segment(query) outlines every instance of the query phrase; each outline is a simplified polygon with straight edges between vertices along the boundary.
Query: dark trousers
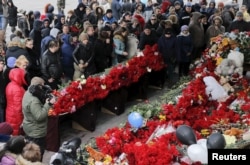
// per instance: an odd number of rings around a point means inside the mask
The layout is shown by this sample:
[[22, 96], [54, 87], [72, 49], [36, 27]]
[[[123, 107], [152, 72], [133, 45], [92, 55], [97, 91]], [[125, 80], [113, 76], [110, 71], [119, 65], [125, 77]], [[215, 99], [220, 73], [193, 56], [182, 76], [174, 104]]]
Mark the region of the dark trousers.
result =
[[188, 76], [189, 70], [190, 62], [180, 62], [179, 65], [179, 77], [184, 76]]
[[26, 135], [25, 138], [27, 141], [32, 142], [36, 144], [40, 147], [41, 155], [41, 160], [42, 162], [44, 151], [45, 153], [46, 139], [45, 137], [37, 138], [30, 137]]

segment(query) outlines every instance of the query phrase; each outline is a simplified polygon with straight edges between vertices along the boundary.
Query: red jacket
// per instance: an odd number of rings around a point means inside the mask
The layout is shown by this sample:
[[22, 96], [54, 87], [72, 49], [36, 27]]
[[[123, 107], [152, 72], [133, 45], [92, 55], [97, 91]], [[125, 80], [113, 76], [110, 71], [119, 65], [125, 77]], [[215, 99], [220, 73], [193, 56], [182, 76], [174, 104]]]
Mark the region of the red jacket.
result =
[[15, 68], [13, 70], [12, 68], [9, 74], [10, 84], [9, 82], [6, 88], [6, 96], [7, 100], [6, 115], [6, 122], [10, 123], [13, 128], [13, 135], [17, 135], [21, 134], [19, 132], [20, 124], [21, 126], [23, 120], [22, 105], [22, 99], [25, 92], [25, 90], [22, 86], [27, 85], [25, 78], [25, 69]]

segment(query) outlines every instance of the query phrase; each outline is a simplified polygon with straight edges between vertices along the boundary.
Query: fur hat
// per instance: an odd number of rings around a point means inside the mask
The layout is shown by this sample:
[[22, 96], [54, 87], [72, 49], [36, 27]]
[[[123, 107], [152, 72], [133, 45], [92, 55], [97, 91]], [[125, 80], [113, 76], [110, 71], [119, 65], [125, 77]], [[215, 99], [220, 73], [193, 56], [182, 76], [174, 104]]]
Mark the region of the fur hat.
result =
[[40, 77], [33, 77], [31, 80], [30, 86], [31, 85], [42, 85], [46, 82]]
[[2, 122], [1, 124], [0, 122], [0, 134], [7, 135], [11, 135], [13, 133], [13, 129], [11, 125], [10, 124], [6, 122]]

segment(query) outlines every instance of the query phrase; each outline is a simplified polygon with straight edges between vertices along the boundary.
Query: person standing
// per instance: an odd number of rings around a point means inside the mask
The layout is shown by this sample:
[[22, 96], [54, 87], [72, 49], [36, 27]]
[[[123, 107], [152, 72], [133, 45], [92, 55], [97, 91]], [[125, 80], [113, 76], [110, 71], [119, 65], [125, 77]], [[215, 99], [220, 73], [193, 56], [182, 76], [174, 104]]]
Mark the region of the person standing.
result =
[[191, 34], [190, 36], [189, 30], [187, 25], [183, 25], [181, 28], [181, 32], [180, 33], [177, 37], [177, 57], [179, 73], [179, 77], [186, 76], [188, 76], [190, 63], [191, 63], [191, 54], [193, 46], [192, 41]]
[[23, 123], [23, 128], [25, 135], [25, 137], [28, 141], [36, 143], [40, 148], [41, 154], [41, 158], [43, 155], [45, 150], [47, 129], [48, 116], [48, 112], [51, 107], [55, 102], [55, 98], [50, 99], [45, 97], [44, 94], [45, 93], [44, 88], [45, 81], [40, 77], [33, 77], [31, 81], [31, 83], [28, 89], [25, 93], [22, 100], [22, 111], [24, 116]]
[[13, 134], [11, 135], [19, 135], [21, 134], [20, 129], [23, 119], [22, 106], [22, 99], [25, 92], [25, 90], [24, 86], [28, 84], [27, 83], [25, 79], [25, 70], [20, 68], [13, 68], [12, 70], [11, 68], [9, 75], [10, 81], [7, 86], [6, 89], [6, 98], [7, 102], [6, 113], [6, 122], [10, 123], [13, 128]]
[[75, 69], [74, 73], [73, 80], [80, 78], [83, 74], [85, 77], [86, 78], [96, 73], [96, 67], [94, 61], [95, 61], [94, 52], [94, 45], [89, 42], [89, 39], [88, 34], [84, 33], [81, 33], [79, 37], [80, 43], [75, 49], [73, 53], [74, 63], [74, 69]]
[[9, 16], [8, 14], [9, 25], [11, 28], [12, 33], [16, 30], [17, 22], [17, 8], [14, 4], [12, 0], [8, 0], [8, 12]]
[[25, 138], [22, 136], [14, 136], [10, 138], [5, 145], [3, 150], [0, 151], [0, 164], [3, 165], [13, 165], [17, 164], [15, 162], [18, 156], [19, 155], [21, 154], [26, 143], [25, 142]]
[[58, 14], [64, 14], [65, 5], [65, 1], [67, 0], [57, 0]]
[[48, 48], [41, 57], [41, 67], [42, 77], [45, 81], [47, 85], [48, 85], [53, 89], [58, 89], [58, 85], [62, 84], [61, 83], [61, 80], [63, 73], [61, 62], [61, 57], [59, 49], [59, 41], [55, 40], [51, 40], [48, 45]]
[[5, 32], [6, 30], [9, 22], [8, 19], [8, 14], [9, 16], [8, 11], [8, 7], [7, 0], [2, 0], [3, 15], [2, 20], [2, 26], [3, 26], [2, 28]]
[[5, 90], [6, 86], [6, 82], [4, 78], [4, 70], [5, 66], [4, 57], [0, 55], [0, 123], [4, 122], [5, 120], [5, 113], [6, 103]]
[[174, 82], [173, 83], [174, 71], [175, 67], [177, 58], [177, 39], [175, 35], [173, 35], [172, 29], [168, 28], [167, 27], [164, 31], [164, 34], [159, 38], [157, 43], [158, 43], [159, 52], [162, 54], [164, 61], [167, 67], [166, 68], [166, 75], [169, 81], [169, 86], [172, 86]]

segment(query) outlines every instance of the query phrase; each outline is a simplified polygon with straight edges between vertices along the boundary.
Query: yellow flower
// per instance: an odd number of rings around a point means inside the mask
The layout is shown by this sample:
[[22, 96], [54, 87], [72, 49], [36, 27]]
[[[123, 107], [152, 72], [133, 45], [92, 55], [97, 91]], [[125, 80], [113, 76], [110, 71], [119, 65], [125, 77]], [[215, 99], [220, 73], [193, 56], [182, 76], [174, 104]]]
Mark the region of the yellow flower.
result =
[[223, 46], [227, 46], [229, 43], [229, 39], [227, 38], [223, 38], [222, 40], [222, 44]]
[[165, 121], [166, 120], [166, 116], [164, 115], [159, 115], [160, 122], [161, 121]]
[[216, 60], [216, 64], [217, 66], [220, 65], [223, 59], [222, 57], [217, 57]]
[[109, 155], [105, 155], [103, 163], [106, 164], [108, 164], [112, 162], [112, 157]]

